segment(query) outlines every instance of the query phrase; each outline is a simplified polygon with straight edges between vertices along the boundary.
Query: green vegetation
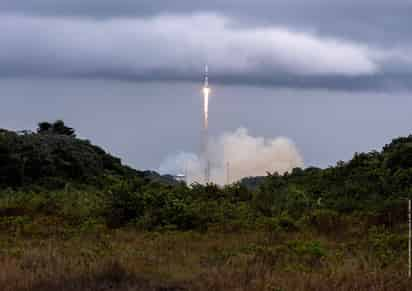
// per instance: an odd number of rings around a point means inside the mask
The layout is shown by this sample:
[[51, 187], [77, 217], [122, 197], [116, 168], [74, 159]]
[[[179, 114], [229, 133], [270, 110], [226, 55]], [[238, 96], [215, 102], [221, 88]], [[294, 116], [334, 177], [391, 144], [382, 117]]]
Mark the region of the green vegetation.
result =
[[406, 280], [407, 233], [406, 228], [406, 204], [402, 199], [412, 195], [412, 136], [395, 139], [380, 152], [355, 154], [351, 160], [326, 169], [311, 168], [294, 170], [286, 175], [270, 174], [266, 177], [248, 178], [234, 184], [223, 187], [211, 184], [205, 186], [197, 184], [188, 186], [152, 172], [141, 172], [122, 165], [121, 161], [88, 141], [76, 139], [75, 131], [60, 121], [53, 123], [41, 122], [36, 133], [0, 130], [0, 286], [7, 290], [268, 290], [407, 290], [412, 283]]

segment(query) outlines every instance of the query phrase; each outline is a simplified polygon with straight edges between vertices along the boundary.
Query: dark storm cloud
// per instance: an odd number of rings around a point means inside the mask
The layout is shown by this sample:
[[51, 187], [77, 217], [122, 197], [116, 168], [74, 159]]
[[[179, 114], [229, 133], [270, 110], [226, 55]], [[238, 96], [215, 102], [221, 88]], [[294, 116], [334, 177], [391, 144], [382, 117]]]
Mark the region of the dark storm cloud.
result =
[[217, 79], [223, 82], [250, 81], [289, 85], [301, 83], [305, 86], [309, 86], [324, 78], [350, 78], [374, 75], [382, 72], [382, 62], [405, 55], [401, 52], [394, 53], [371, 48], [366, 45], [340, 39], [326, 38], [321, 35], [294, 31], [284, 27], [269, 27], [257, 28], [233, 27], [231, 19], [223, 16], [211, 14], [200, 14], [185, 16], [160, 16], [148, 19], [120, 19], [100, 20], [40, 17], [0, 16], [0, 26], [11, 28], [0, 35], [0, 65], [3, 75], [33, 74], [37, 76], [68, 76], [103, 77], [117, 79], [171, 79], [190, 80], [197, 77], [201, 69], [201, 64], [209, 63]]
[[230, 1], [215, 0], [205, 1], [182, 0], [178, 1], [142, 0], [138, 1], [124, 0], [55, 1], [49, 0], [28, 1], [17, 0], [13, 1], [0, 1], [0, 25], [7, 28], [0, 36], [0, 76], [62, 76], [132, 80], [198, 80], [203, 62], [209, 62], [216, 82], [311, 88], [364, 89], [399, 88], [411, 86], [405, 80], [411, 77], [412, 53], [412, 38], [407, 31], [412, 24], [412, 1], [400, 1], [369, 0], [359, 1], [291, 0], [272, 1], [266, 0], [248, 1], [244, 0]]
[[0, 5], [0, 11], [8, 13], [20, 13], [26, 15], [68, 16], [89, 17], [135, 17], [150, 16], [167, 13], [184, 13], [215, 12], [234, 17], [241, 18], [243, 24], [258, 23], [289, 25], [301, 28], [316, 29], [322, 32], [334, 35], [338, 34], [345, 37], [377, 39], [382, 40], [390, 38], [396, 40], [408, 37], [408, 30], [412, 23], [411, 17], [412, 13], [412, 1], [408, 0], [303, 0], [279, 0], [275, 1], [269, 0], [212, 0], [204, 1], [182, 0], [171, 1], [155, 0], [119, 0], [115, 1], [109, 0], [28, 0], [1, 0]]

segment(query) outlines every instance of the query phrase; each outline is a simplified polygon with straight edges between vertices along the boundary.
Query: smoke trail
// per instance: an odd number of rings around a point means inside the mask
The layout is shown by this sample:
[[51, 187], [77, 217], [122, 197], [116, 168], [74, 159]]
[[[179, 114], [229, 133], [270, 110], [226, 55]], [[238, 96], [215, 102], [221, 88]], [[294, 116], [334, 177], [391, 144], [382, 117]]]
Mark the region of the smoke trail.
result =
[[[247, 128], [240, 128], [233, 132], [226, 133], [219, 137], [211, 139], [208, 146], [209, 150], [209, 157], [211, 165], [210, 174], [210, 181], [221, 185], [237, 181], [245, 177], [266, 175], [267, 172], [277, 172], [281, 174], [290, 171], [296, 167], [303, 167], [303, 160], [296, 147], [293, 142], [286, 138], [282, 137], [271, 139], [266, 139], [262, 137], [254, 137], [248, 134]], [[162, 164], [159, 169], [161, 173], [167, 173], [171, 174], [186, 173], [188, 182], [204, 182], [204, 177], [203, 166], [205, 161], [197, 155], [192, 153], [181, 153], [176, 155], [168, 157]], [[228, 181], [227, 165], [229, 163], [229, 179]]]
[[208, 128], [209, 110], [209, 98], [210, 90], [208, 87], [204, 87], [203, 89], [204, 101], [204, 125], [206, 131]]

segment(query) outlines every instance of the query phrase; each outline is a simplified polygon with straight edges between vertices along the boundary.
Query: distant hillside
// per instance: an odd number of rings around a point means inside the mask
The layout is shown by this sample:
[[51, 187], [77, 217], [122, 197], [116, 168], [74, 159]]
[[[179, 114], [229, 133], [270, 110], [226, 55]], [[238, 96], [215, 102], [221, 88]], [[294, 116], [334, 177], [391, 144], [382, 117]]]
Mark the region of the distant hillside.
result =
[[137, 176], [165, 183], [175, 183], [172, 177], [164, 177], [154, 172], [148, 171], [138, 171], [122, 164], [120, 159], [112, 156], [99, 147], [92, 144], [87, 140], [82, 140], [75, 137], [74, 130], [65, 126], [63, 122], [59, 121], [53, 124], [47, 123], [40, 123], [36, 133], [26, 131], [16, 132], [0, 129], [0, 187], [16, 187], [34, 184], [63, 184], [68, 181], [86, 184], [98, 184], [98, 178], [107, 175], [126, 177]]
[[53, 215], [70, 223], [80, 224], [90, 218], [111, 228], [115, 228], [130, 224], [147, 230], [167, 228], [184, 230], [193, 229], [204, 230], [211, 226], [218, 225], [240, 229], [254, 227], [258, 228], [266, 224], [294, 229], [298, 228], [297, 222], [312, 225], [336, 224], [341, 215], [365, 215], [376, 225], [384, 224], [390, 227], [402, 224], [406, 218], [404, 198], [412, 195], [412, 136], [395, 139], [380, 152], [356, 153], [350, 161], [338, 162], [336, 166], [323, 169], [311, 167], [303, 169], [297, 167], [287, 174], [268, 173], [266, 177], [245, 178], [240, 182], [222, 187], [212, 184], [204, 185], [194, 184], [190, 186], [177, 182], [170, 176], [161, 176], [155, 172], [135, 170], [122, 164], [120, 160], [87, 141], [76, 138], [74, 130], [65, 126], [61, 121], [53, 124], [41, 123], [36, 133], [0, 130], [0, 216], [18, 216]]
[[[242, 179], [240, 184], [250, 190], [260, 193], [268, 193], [260, 197], [261, 207], [265, 209], [273, 204], [273, 200], [277, 200], [277, 205], [281, 205], [280, 200], [288, 201], [288, 209], [292, 199], [303, 199], [309, 201], [317, 201], [318, 204], [342, 211], [350, 211], [361, 208], [383, 206], [384, 201], [400, 201], [405, 197], [412, 197], [412, 135], [395, 139], [390, 143], [385, 145], [381, 151], [372, 151], [368, 153], [355, 153], [352, 159], [346, 162], [340, 161], [334, 166], [323, 169], [311, 167], [304, 169], [296, 168], [292, 172], [281, 175], [274, 173], [264, 177], [250, 177]], [[296, 205], [291, 208], [298, 209]]]

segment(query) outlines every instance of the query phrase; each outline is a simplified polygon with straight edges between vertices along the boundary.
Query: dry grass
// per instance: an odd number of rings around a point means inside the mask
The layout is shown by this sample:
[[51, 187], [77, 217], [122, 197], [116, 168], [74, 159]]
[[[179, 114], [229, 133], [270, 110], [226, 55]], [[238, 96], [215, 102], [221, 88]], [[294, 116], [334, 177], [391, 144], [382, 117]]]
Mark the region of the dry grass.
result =
[[11, 236], [4, 234], [0, 238], [0, 291], [48, 291], [61, 290], [65, 291], [108, 290], [122, 291], [139, 290], [267, 290], [275, 291], [288, 290], [338, 291], [367, 290], [381, 291], [386, 290], [409, 291], [412, 283], [406, 279], [404, 262], [400, 260], [384, 266], [373, 260], [373, 256], [365, 250], [361, 249], [346, 251], [339, 242], [323, 238], [322, 243], [328, 249], [328, 255], [324, 257], [291, 256], [286, 248], [277, 248], [285, 241], [308, 240], [311, 234], [288, 234], [279, 237], [259, 232], [225, 234], [217, 232], [201, 234], [192, 232], [164, 233], [141, 233], [131, 230], [107, 231], [77, 235], [64, 239], [55, 236], [45, 237]]

